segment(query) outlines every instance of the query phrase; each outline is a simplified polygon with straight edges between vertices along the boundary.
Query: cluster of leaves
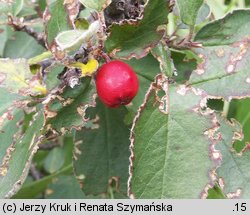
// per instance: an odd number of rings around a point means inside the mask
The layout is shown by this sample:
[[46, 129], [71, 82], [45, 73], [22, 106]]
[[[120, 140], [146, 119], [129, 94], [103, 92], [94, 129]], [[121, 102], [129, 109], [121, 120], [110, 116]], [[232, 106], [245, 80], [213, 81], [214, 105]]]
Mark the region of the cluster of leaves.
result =
[[[158, 0], [137, 1], [121, 0], [58, 0], [48, 1], [40, 0], [36, 3], [24, 0], [18, 0], [13, 3], [6, 1], [0, 3], [0, 108], [0, 197], [5, 198], [177, 198], [250, 198], [250, 144], [249, 119], [250, 75], [249, 71], [250, 39], [250, 9], [237, 9], [221, 17], [224, 13], [246, 5], [236, 1], [216, 1], [216, 7], [214, 1], [192, 0], [178, 0], [174, 1]], [[138, 76], [140, 83], [139, 93], [129, 106], [112, 109], [105, 107], [98, 99], [95, 88], [94, 77], [82, 77], [73, 88], [70, 82], [76, 76], [75, 62], [82, 64], [92, 58], [97, 59], [102, 64], [102, 58], [108, 57], [125, 61], [133, 67]]]

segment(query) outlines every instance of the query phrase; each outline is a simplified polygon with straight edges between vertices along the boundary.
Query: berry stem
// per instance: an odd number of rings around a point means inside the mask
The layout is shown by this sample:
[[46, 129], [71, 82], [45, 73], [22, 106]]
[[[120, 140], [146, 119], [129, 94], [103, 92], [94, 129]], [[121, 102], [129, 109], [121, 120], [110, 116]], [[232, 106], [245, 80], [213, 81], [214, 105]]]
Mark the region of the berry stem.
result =
[[109, 54], [104, 53], [106, 52], [100, 51], [100, 52], [101, 57], [106, 61], [104, 62], [109, 63], [111, 60], [109, 56], [107, 55]]

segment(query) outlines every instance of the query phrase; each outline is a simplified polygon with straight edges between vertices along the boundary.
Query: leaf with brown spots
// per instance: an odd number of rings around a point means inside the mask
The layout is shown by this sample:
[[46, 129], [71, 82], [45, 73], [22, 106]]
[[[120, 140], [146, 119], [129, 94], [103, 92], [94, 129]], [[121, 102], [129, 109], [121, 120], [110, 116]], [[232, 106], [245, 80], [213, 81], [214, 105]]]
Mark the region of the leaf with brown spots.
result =
[[195, 50], [203, 61], [198, 66], [196, 70], [194, 70], [189, 80], [189, 84], [196, 88], [202, 89], [208, 94], [214, 97], [218, 97], [226, 99], [250, 97], [250, 63], [249, 59], [250, 55], [250, 10], [237, 10], [221, 19], [208, 24], [200, 30], [194, 40], [202, 43], [204, 47]]
[[203, 27], [197, 34], [195, 38], [195, 41], [204, 43], [203, 44], [203, 46], [210, 46], [229, 45], [238, 41], [242, 40], [242, 38], [250, 34], [249, 21], [250, 23], [250, 10], [248, 9], [244, 9], [242, 10], [236, 10], [228, 14], [223, 18], [212, 22]]
[[73, 24], [75, 20], [75, 19], [77, 16], [79, 12], [80, 4], [78, 0], [64, 0], [64, 4], [68, 15], [70, 21], [73, 26], [75, 24]]
[[45, 106], [45, 113], [47, 125], [47, 128], [51, 131], [56, 134], [62, 134], [73, 129], [79, 130], [86, 125], [88, 121], [85, 115], [85, 110], [90, 106], [95, 106], [95, 88], [91, 82], [91, 78], [84, 78], [79, 85], [74, 87], [75, 88], [66, 87], [61, 95], [51, 96], [48, 100], [44, 102]]
[[151, 52], [155, 58], [159, 61], [160, 65], [161, 72], [165, 74], [167, 77], [171, 77], [175, 74], [173, 74], [176, 69], [175, 69], [173, 61], [171, 57], [171, 53], [167, 46], [163, 46], [165, 45], [161, 43], [159, 43], [156, 47], [151, 50]]
[[179, 86], [169, 86], [168, 81], [163, 75], [158, 75], [155, 82], [151, 86], [147, 94], [144, 102], [140, 108], [136, 117], [135, 117], [131, 132], [131, 138], [130, 174], [128, 195], [132, 198], [205, 198], [209, 187], [213, 186], [214, 182], [214, 172], [218, 165], [220, 157], [214, 147], [217, 141], [214, 135], [218, 125], [216, 121], [216, 116], [214, 112], [204, 107], [207, 96], [191, 87]]
[[243, 139], [243, 137], [241, 129], [241, 125], [235, 121], [229, 122], [221, 117], [219, 119], [220, 127], [218, 131], [218, 134], [221, 140], [216, 146], [216, 149], [219, 150], [223, 158], [219, 167], [216, 172], [217, 172], [217, 177], [220, 187], [224, 193], [228, 198], [250, 198], [250, 170], [249, 172], [250, 166], [250, 144], [246, 145], [244, 149], [238, 154], [233, 148], [233, 140]]
[[37, 149], [37, 145], [40, 140], [40, 130], [43, 126], [44, 118], [42, 113], [36, 116], [24, 134], [23, 132], [24, 110], [27, 110], [27, 104], [29, 97], [23, 92], [27, 91], [29, 83], [29, 76], [24, 68], [27, 63], [23, 60], [15, 60], [20, 63], [16, 64], [9, 60], [1, 60], [1, 68], [2, 80], [0, 86], [0, 188], [0, 198], [9, 198], [18, 190], [25, 180], [29, 167], [32, 158]]
[[[21, 130], [21, 123], [24, 117], [24, 113], [23, 109], [26, 105], [26, 101], [24, 97], [20, 95], [8, 92], [6, 89], [0, 87], [0, 160], [4, 160], [3, 159], [10, 146], [14, 144], [15, 141], [17, 141], [21, 134], [20, 132]], [[0, 168], [0, 172], [4, 172], [5, 171]]]
[[[12, 136], [12, 143], [7, 146], [1, 136], [1, 146], [0, 181], [0, 198], [9, 198], [13, 195], [19, 190], [23, 183], [27, 175], [33, 155], [35, 154], [38, 148], [38, 143], [42, 141], [41, 130], [44, 125], [44, 117], [42, 112], [38, 112], [34, 117], [33, 121], [28, 128], [24, 134], [18, 133]], [[15, 124], [16, 120], [21, 119], [16, 116], [22, 117], [21, 112], [14, 113], [15, 118], [11, 123], [11, 125], [6, 124], [4, 128], [7, 133], [7, 128], [9, 129], [14, 128], [11, 132], [16, 131], [15, 126], [18, 126], [18, 123]], [[2, 148], [5, 146], [5, 149]]]

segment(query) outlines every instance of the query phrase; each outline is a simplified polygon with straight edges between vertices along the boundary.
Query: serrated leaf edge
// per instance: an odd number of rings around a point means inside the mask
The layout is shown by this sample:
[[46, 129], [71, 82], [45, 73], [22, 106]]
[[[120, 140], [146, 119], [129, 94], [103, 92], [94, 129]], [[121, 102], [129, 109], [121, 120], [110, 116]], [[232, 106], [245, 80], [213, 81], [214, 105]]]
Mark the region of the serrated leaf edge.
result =
[[[160, 37], [159, 40], [151, 43], [142, 48], [142, 50], [140, 54], [133, 52], [126, 57], [117, 56], [116, 54], [120, 52], [121, 49], [117, 48], [115, 48], [108, 54], [113, 58], [115, 58], [125, 60], [129, 60], [132, 58], [140, 59], [146, 56], [150, 51], [153, 48], [158, 44], [161, 39]], [[108, 30], [111, 30], [113, 26], [117, 25], [121, 26], [124, 25], [139, 25], [139, 23], [143, 20], [144, 16], [145, 7], [147, 6], [150, 0], [147, 0], [147, 1], [144, 5], [139, 15], [136, 19], [126, 19], [119, 22], [113, 22], [111, 26], [109, 26]], [[157, 30], [156, 31], [163, 36], [165, 32], [165, 29], [158, 26]], [[110, 32], [108, 36], [109, 37], [111, 36], [112, 32]]]
[[[241, 125], [238, 121], [234, 119], [230, 119], [230, 121], [226, 119], [224, 119], [226, 123], [227, 124], [231, 127], [235, 127], [236, 125], [240, 126], [240, 131], [234, 131], [233, 137], [231, 142], [231, 146], [233, 146], [227, 150], [229, 150], [233, 153], [239, 157], [243, 156], [246, 151], [250, 150], [250, 143], [247, 142], [244, 148], [239, 152], [236, 151], [233, 147], [234, 142], [237, 141], [242, 141], [243, 139], [243, 132], [241, 126]], [[242, 189], [240, 188], [236, 189], [235, 192], [224, 193], [224, 189], [226, 185], [223, 178], [222, 177], [218, 177], [220, 178], [217, 178], [218, 182], [218, 184], [224, 194], [229, 199], [235, 199], [240, 198], [240, 197], [242, 193]]]
[[[217, 181], [216, 172], [217, 169], [220, 165], [222, 158], [222, 156], [219, 150], [215, 149], [216, 144], [220, 141], [221, 137], [217, 132], [220, 127], [220, 125], [216, 116], [216, 112], [207, 107], [207, 100], [215, 97], [211, 97], [205, 93], [207, 92], [185, 85], [179, 85], [179, 93], [184, 96], [188, 91], [192, 91], [196, 95], [201, 97], [200, 103], [195, 107], [194, 106], [193, 111], [204, 116], [209, 116], [208, 120], [210, 119], [212, 126], [204, 132], [204, 136], [207, 136], [208, 140], [210, 143], [208, 148], [209, 152], [209, 156], [213, 163], [212, 167], [208, 171], [208, 181], [204, 188], [200, 193], [200, 198], [205, 199], [208, 195], [208, 190], [214, 186]], [[133, 121], [132, 128], [131, 126], [130, 141], [131, 143], [129, 148], [130, 152], [129, 163], [130, 161], [129, 168], [129, 173], [128, 184], [127, 186], [128, 190], [127, 195], [132, 199], [136, 198], [132, 191], [131, 184], [133, 172], [134, 148], [135, 139], [134, 136], [134, 131], [136, 124], [139, 119], [141, 114], [144, 109], [151, 94], [155, 91], [159, 90], [159, 87], [165, 88], [161, 85], [165, 82], [161, 80], [167, 77], [162, 74], [158, 74], [153, 82], [150, 86], [145, 96], [143, 104], [140, 106], [138, 111]], [[201, 108], [206, 108], [206, 111], [201, 111]], [[167, 112], [164, 114], [168, 114], [168, 110]]]
[[[89, 101], [90, 102], [80, 104], [77, 109], [77, 112], [82, 119], [84, 123], [83, 124], [79, 126], [73, 125], [68, 128], [62, 127], [60, 131], [57, 130], [50, 125], [52, 124], [47, 124], [46, 122], [46, 128], [47, 132], [51, 132], [52, 134], [56, 136], [60, 135], [64, 135], [68, 132], [70, 132], [74, 129], [76, 129], [78, 131], [82, 129], [89, 120], [90, 119], [86, 118], [86, 110], [91, 107], [96, 107], [96, 99], [97, 95], [98, 94], [94, 93], [90, 96]], [[49, 104], [54, 101], [53, 100], [57, 98], [62, 102], [64, 101], [64, 102], [68, 100], [58, 95], [52, 94], [43, 102], [44, 106], [45, 114], [45, 119], [52, 118], [56, 117], [57, 113], [49, 110]], [[61, 93], [62, 93], [62, 90], [64, 89], [60, 89]]]
[[133, 132], [135, 128], [136, 124], [139, 119], [142, 112], [145, 108], [149, 99], [150, 95], [155, 91], [156, 80], [159, 78], [161, 78], [162, 74], [160, 74], [155, 77], [155, 81], [152, 83], [151, 84], [144, 98], [144, 102], [142, 104], [139, 108], [135, 117], [134, 118], [131, 129], [130, 136], [129, 141], [130, 139], [130, 144], [129, 148], [130, 152], [129, 163], [129, 175], [127, 187], [127, 194], [130, 199], [135, 199], [135, 195], [133, 193], [131, 188], [131, 184], [133, 172], [133, 168], [134, 152], [134, 145], [135, 141], [134, 132]]
[[[45, 137], [44, 135], [40, 135], [36, 138], [37, 140], [37, 141], [30, 144], [35, 144], [35, 146], [33, 147], [29, 157], [27, 161], [26, 162], [25, 166], [21, 175], [19, 178], [12, 187], [12, 189], [6, 194], [4, 198], [9, 198], [15, 194], [20, 189], [24, 182], [26, 178], [29, 171], [29, 168], [31, 164], [33, 157], [39, 148], [38, 144], [42, 142], [42, 141]], [[30, 124], [31, 127], [34, 122], [35, 122], [37, 115], [38, 117], [39, 112], [33, 116], [33, 119], [31, 123]], [[45, 119], [43, 124], [42, 129], [45, 125]], [[35, 139], [31, 140], [34, 141], [35, 141]], [[24, 133], [23, 136], [25, 135]], [[9, 159], [11, 158], [10, 156]], [[20, 139], [22, 139], [21, 137]], [[43, 115], [44, 117], [44, 114]]]

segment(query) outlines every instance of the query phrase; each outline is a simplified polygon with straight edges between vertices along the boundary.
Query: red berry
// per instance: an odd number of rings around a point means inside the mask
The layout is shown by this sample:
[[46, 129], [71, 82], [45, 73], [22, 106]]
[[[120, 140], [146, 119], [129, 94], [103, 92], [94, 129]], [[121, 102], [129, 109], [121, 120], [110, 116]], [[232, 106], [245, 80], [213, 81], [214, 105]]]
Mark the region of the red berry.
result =
[[119, 60], [115, 60], [110, 62], [103, 65], [99, 70], [96, 77], [96, 86], [98, 95], [100, 99], [106, 106], [114, 108], [118, 107], [121, 105], [125, 105], [129, 104], [136, 95], [138, 91], [139, 85], [138, 79], [135, 72], [133, 70], [129, 65]]

